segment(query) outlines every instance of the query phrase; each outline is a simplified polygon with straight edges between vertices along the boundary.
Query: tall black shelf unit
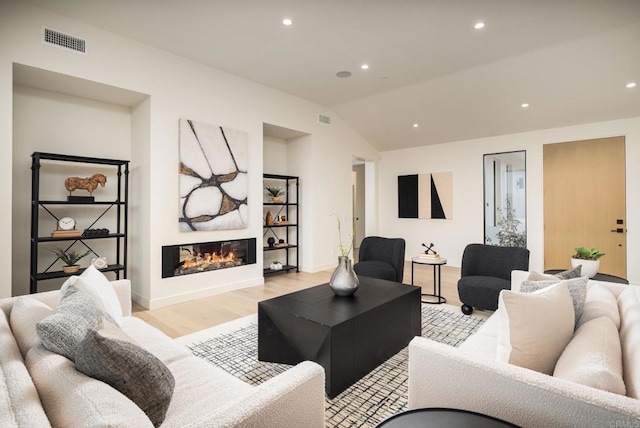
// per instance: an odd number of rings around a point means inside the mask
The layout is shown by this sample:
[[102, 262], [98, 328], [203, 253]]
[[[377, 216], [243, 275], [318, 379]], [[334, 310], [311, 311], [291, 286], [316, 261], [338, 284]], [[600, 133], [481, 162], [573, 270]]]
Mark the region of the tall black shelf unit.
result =
[[[300, 243], [299, 236], [299, 177], [295, 176], [271, 174], [263, 174], [264, 184], [282, 183], [286, 193], [284, 202], [264, 202], [263, 204], [265, 215], [267, 210], [274, 209], [274, 219], [285, 214], [287, 223], [278, 223], [267, 225], [265, 219], [263, 230], [263, 250], [265, 253], [273, 251], [285, 251], [285, 262], [281, 270], [273, 270], [268, 267], [263, 268], [264, 275], [290, 271], [294, 270], [299, 273], [299, 247]], [[287, 245], [283, 246], [269, 247], [265, 241], [271, 236], [275, 239], [277, 244], [279, 239], [283, 237]], [[295, 242], [290, 242], [295, 236]], [[295, 194], [295, 198], [291, 197]]]
[[[115, 272], [116, 279], [127, 278], [128, 188], [129, 161], [125, 160], [106, 159], [39, 152], [35, 152], [31, 155], [32, 159], [31, 237], [30, 248], [30, 293], [38, 293], [38, 281], [67, 277], [81, 273], [83, 269], [74, 274], [51, 270], [57, 259], [52, 262], [44, 271], [38, 273], [38, 248], [40, 243], [51, 242], [67, 242], [67, 250], [78, 242], [85, 246], [95, 257], [99, 256], [86, 241], [105, 239], [111, 239], [115, 241], [116, 249], [116, 262], [100, 270], [104, 272]], [[40, 200], [40, 187], [41, 161], [66, 162], [112, 166], [116, 169], [117, 185], [117, 195], [115, 200], [99, 201]], [[102, 236], [55, 237], [47, 236], [39, 236], [39, 223], [41, 215], [47, 214], [56, 220], [60, 219], [54, 214], [55, 206], [95, 206], [104, 208], [88, 228], [90, 228], [112, 209], [116, 209], [116, 230]]]

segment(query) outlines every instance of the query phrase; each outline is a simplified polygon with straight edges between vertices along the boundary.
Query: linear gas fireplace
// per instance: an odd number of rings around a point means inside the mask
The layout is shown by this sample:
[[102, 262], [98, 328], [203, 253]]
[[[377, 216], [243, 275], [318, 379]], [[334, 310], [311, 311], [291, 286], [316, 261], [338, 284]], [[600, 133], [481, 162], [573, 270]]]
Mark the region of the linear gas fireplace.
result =
[[162, 246], [162, 278], [198, 273], [234, 267], [256, 263], [256, 238], [242, 239], [166, 246]]

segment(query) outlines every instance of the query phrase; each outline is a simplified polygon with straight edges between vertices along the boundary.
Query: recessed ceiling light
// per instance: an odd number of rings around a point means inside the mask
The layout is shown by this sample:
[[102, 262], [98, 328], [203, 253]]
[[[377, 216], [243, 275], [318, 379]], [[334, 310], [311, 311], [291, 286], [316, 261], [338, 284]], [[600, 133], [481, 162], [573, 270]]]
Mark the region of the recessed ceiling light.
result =
[[284, 18], [282, 22], [284, 24], [282, 25], [288, 26], [292, 25], [293, 21], [289, 18]]
[[636, 87], [636, 82], [630, 82], [626, 84], [626, 88], [632, 88]]
[[349, 71], [345, 71], [340, 71], [336, 73], [336, 76], [340, 78], [347, 78], [351, 76], [353, 74]]
[[528, 108], [529, 106], [529, 104], [527, 103], [522, 103], [521, 106], [523, 108]]
[[419, 126], [419, 124], [418, 123], [414, 123], [412, 126], [415, 128], [418, 128]]
[[475, 29], [481, 29], [485, 27], [485, 23], [483, 22], [477, 22], [474, 26]]
[[365, 70], [369, 69], [369, 65], [367, 64], [362, 64], [361, 67], [361, 69]]

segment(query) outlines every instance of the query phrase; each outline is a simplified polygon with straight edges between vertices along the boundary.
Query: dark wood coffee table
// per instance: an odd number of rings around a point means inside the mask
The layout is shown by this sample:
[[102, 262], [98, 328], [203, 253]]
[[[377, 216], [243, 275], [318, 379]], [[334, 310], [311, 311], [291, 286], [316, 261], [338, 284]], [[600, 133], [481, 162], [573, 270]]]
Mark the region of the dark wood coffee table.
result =
[[403, 284], [360, 276], [360, 289], [351, 297], [339, 297], [325, 284], [264, 301], [258, 303], [258, 357], [260, 361], [295, 364], [305, 360], [315, 361], [325, 368], [326, 392], [331, 399], [406, 346], [413, 337], [421, 335], [421, 315], [420, 298], [421, 288]]

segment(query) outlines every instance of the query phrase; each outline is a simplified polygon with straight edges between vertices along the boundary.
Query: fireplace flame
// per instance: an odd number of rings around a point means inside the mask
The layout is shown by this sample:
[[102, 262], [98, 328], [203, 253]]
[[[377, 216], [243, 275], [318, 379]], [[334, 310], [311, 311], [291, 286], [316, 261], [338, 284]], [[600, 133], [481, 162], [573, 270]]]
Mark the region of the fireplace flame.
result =
[[186, 257], [182, 263], [181, 270], [196, 270], [201, 271], [219, 269], [224, 267], [237, 266], [242, 264], [242, 259], [235, 259], [233, 252], [229, 252], [227, 255], [223, 255], [215, 253], [210, 254], [210, 253], [201, 254]]

